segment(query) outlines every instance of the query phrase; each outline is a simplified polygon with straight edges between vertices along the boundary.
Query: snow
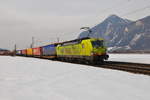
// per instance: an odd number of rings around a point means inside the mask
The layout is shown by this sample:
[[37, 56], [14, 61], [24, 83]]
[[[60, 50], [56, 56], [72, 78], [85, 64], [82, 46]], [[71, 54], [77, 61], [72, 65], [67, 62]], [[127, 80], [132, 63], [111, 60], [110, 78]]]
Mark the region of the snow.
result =
[[116, 45], [120, 44], [122, 41], [122, 39], [120, 39], [118, 43]]
[[114, 41], [118, 36], [115, 31], [114, 36], [110, 41], [113, 42], [114, 42]]
[[116, 61], [127, 62], [140, 63], [150, 64], [150, 54], [109, 54], [109, 61]]
[[150, 77], [145, 75], [137, 74], [107, 69], [91, 67], [89, 66], [73, 64], [59, 62], [34, 58], [14, 57], [0, 56], [0, 100], [150, 100]]
[[133, 39], [132, 39], [130, 44], [133, 45], [135, 44], [137, 40], [141, 37], [142, 34], [136, 34]]
[[126, 50], [130, 49], [130, 46], [128, 44], [127, 46], [121, 47], [117, 46], [111, 47], [108, 48], [108, 51], [113, 52], [111, 51], [120, 50], [122, 49]]

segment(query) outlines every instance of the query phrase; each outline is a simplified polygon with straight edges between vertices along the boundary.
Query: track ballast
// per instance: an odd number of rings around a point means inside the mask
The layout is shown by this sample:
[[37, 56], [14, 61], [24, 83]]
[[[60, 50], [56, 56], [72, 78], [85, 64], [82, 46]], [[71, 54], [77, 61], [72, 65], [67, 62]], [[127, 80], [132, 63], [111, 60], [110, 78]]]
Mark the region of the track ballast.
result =
[[[66, 60], [65, 61], [63, 60], [64, 61], [60, 60], [62, 61], [54, 59], [51, 61], [58, 61], [63, 62], [76, 64], [87, 65], [93, 67], [104, 68], [116, 70], [124, 71], [136, 74], [140, 74], [149, 75], [150, 77], [150, 64], [135, 63], [125, 62], [111, 61], [105, 61], [101, 64], [91, 64], [86, 62], [72, 61], [71, 62]], [[51, 60], [48, 58], [34, 57], [32, 58], [37, 58]]]
[[[129, 72], [136, 74], [139, 74], [150, 75], [150, 64], [146, 64], [136, 63], [123, 62], [111, 61], [106, 61], [102, 64], [92, 64], [86, 63], [72, 62], [67, 62], [70, 63], [78, 64], [87, 65], [93, 67], [105, 68], [110, 69], [119, 70]], [[62, 61], [65, 62], [67, 61]]]

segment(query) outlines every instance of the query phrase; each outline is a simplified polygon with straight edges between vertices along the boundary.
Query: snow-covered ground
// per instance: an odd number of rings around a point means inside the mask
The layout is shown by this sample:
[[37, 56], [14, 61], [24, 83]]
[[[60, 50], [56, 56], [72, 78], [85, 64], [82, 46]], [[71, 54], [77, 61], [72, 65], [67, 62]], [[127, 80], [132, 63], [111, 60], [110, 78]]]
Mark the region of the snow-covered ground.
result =
[[116, 61], [127, 62], [140, 63], [150, 64], [150, 54], [109, 54], [109, 61]]
[[96, 68], [87, 66], [65, 63], [54, 61], [32, 58], [16, 57], [12, 57], [0, 56], [0, 100], [150, 100], [150, 77], [145, 75], [135, 74], [119, 71], [100, 68]]

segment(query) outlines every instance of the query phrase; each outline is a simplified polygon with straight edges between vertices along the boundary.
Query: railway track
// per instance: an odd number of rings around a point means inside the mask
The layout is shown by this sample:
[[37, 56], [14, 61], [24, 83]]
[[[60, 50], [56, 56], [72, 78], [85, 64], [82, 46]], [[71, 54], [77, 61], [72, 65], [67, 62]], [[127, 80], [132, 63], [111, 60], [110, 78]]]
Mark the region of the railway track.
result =
[[[146, 64], [134, 63], [124, 62], [110, 61], [106, 61], [102, 64], [95, 64], [97, 65], [85, 63], [71, 62], [67, 62], [70, 63], [78, 64], [87, 65], [93, 67], [105, 68], [110, 69], [124, 71], [136, 74], [139, 74], [150, 75], [150, 64]], [[67, 61], [62, 61], [65, 62]]]
[[110, 61], [106, 61], [103, 65], [94, 65], [95, 67], [99, 67], [113, 69], [118, 70], [125, 71], [137, 74], [141, 74], [150, 75], [150, 64], [143, 64], [135, 63], [121, 62]]
[[[87, 65], [93, 67], [105, 68], [110, 69], [124, 71], [136, 74], [140, 74], [149, 75], [150, 77], [150, 64], [146, 64], [136, 63], [123, 62], [111, 61], [106, 61], [102, 64], [91, 64], [83, 62], [79, 62], [73, 61], [72, 62], [66, 61], [54, 60], [52, 61], [57, 61], [69, 63], [78, 64], [83, 65]], [[47, 58], [39, 58], [41, 59], [45, 59], [50, 60]]]

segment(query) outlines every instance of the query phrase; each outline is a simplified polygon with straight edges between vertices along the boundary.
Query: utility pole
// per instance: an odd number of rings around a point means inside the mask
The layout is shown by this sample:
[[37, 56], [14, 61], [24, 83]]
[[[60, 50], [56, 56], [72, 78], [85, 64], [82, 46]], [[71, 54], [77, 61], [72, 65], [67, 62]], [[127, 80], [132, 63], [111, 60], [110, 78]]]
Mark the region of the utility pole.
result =
[[31, 49], [32, 48], [34, 47], [34, 37], [32, 37]]
[[17, 45], [15, 43], [14, 47], [14, 51], [12, 53], [13, 56], [17, 55], [16, 54]]
[[57, 37], [57, 41], [59, 44], [59, 37]]
[[14, 46], [14, 51], [16, 51], [17, 47], [16, 43]]

